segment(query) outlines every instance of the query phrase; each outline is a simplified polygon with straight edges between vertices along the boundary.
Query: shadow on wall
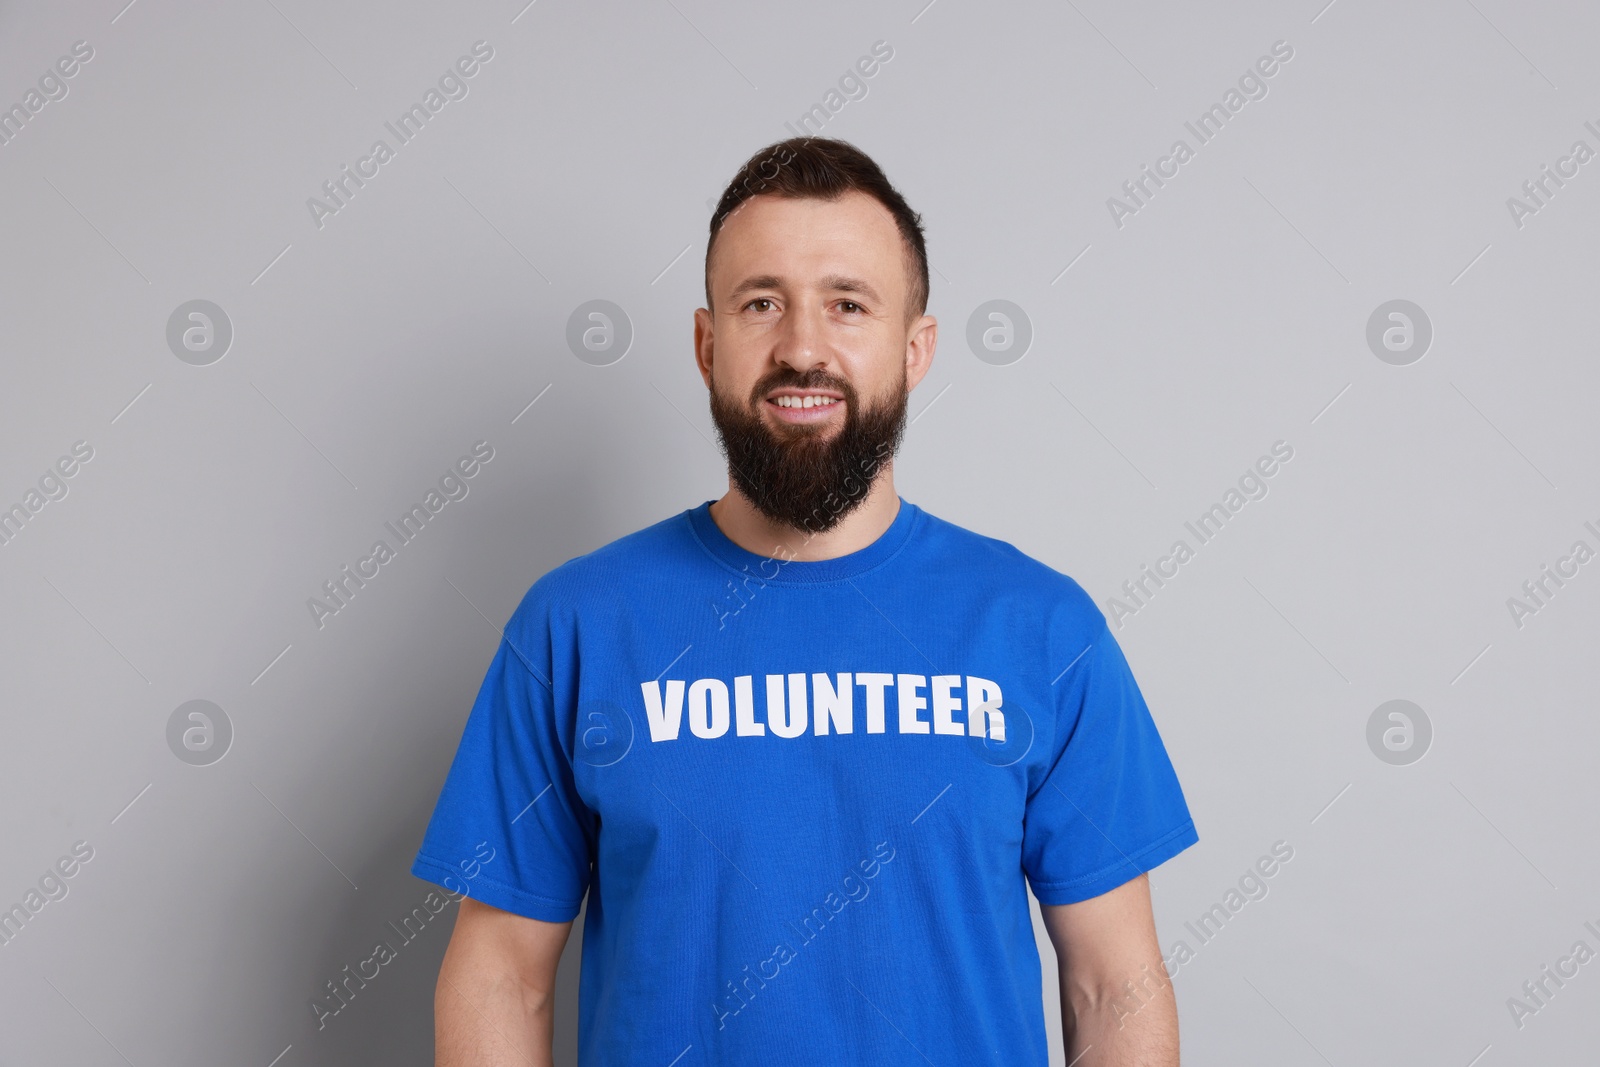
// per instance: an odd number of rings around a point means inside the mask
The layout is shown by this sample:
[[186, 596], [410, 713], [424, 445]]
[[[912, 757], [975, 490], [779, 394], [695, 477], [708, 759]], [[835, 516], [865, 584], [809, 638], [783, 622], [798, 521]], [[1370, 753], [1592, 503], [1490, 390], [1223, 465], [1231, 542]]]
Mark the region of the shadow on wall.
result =
[[[495, 588], [494, 594], [473, 595], [476, 609], [461, 604], [443, 578], [450, 565], [430, 577], [442, 605], [449, 605], [448, 649], [440, 644], [438, 625], [410, 617], [388, 630], [385, 649], [371, 651], [374, 670], [397, 649], [430, 649], [450, 665], [446, 671], [416, 670], [421, 661], [383, 682], [375, 672], [360, 688], [370, 718], [369, 752], [386, 770], [368, 774], [360, 801], [381, 841], [361, 869], [348, 871], [360, 891], [308, 894], [295, 914], [305, 916], [309, 930], [295, 937], [301, 954], [281, 979], [296, 993], [298, 1020], [272, 1053], [292, 1040], [295, 1047], [278, 1067], [324, 1064], [432, 1065], [434, 1044], [433, 1001], [440, 966], [459, 908], [438, 886], [409, 873], [497, 639], [476, 610], [502, 624], [536, 577], [605, 540], [597, 514], [615, 502], [590, 472], [563, 464], [532, 440], [505, 447], [507, 467], [519, 462], [518, 477], [483, 499], [484, 516], [474, 535], [473, 554], [480, 560], [515, 561], [513, 566], [496, 567], [492, 582], [454, 579], [466, 589]], [[555, 1067], [576, 1067], [577, 1057], [578, 986], [585, 907], [576, 918], [558, 969], [553, 1049]], [[539, 502], [565, 500], [564, 520], [551, 523]], [[404, 729], [403, 740], [384, 739], [385, 731]]]
[[[261, 753], [298, 777], [302, 808], [320, 797], [331, 818], [306, 828], [360, 889], [352, 889], [286, 827], [272, 827], [297, 857], [292, 879], [253, 850], [233, 848], [229, 881], [271, 908], [241, 933], [248, 942], [213, 945], [214, 981], [185, 1012], [228, 1021], [228, 1046], [263, 1050], [258, 1067], [293, 1045], [276, 1066], [374, 1064], [424, 1067], [434, 1062], [433, 1003], [439, 968], [458, 908], [439, 887], [409, 873], [497, 639], [492, 628], [508, 617], [531, 582], [555, 566], [608, 540], [606, 528], [644, 525], [634, 514], [651, 506], [648, 489], [633, 497], [582, 465], [571, 465], [540, 444], [557, 431], [546, 429], [503, 447], [505, 483], [487, 495], [472, 534], [430, 557], [416, 556], [417, 569], [389, 586], [391, 603], [367, 628], [347, 628], [338, 671], [289, 675], [273, 704], [283, 710], [278, 737], [320, 736], [318, 746]], [[586, 909], [576, 919], [558, 970], [555, 1009], [555, 1065], [576, 1065], [579, 966]], [[359, 826], [360, 848], [335, 845], [338, 824]], [[238, 996], [240, 956], [251, 958], [244, 1004]], [[625, 461], [619, 456], [592, 460], [609, 472]], [[549, 514], [552, 500], [564, 502], [557, 519]], [[662, 505], [660, 518], [685, 505]]]
[[[360, 861], [346, 860], [346, 849], [328, 844], [330, 832], [307, 825], [358, 889], [353, 889], [287, 827], [267, 821], [279, 849], [297, 857], [291, 879], [264, 850], [234, 849], [229, 879], [248, 900], [235, 902], [234, 913], [258, 917], [241, 931], [245, 944], [213, 934], [213, 982], [197, 991], [201, 1002], [190, 1006], [204, 1019], [228, 1019], [228, 1045], [251, 1049], [261, 1067], [292, 1045], [277, 1067], [367, 1064], [425, 1067], [434, 1063], [433, 1002], [439, 969], [459, 907], [440, 887], [409, 873], [496, 638], [446, 620], [446, 645], [440, 645], [438, 617], [424, 622], [418, 612], [345, 666], [360, 679], [351, 696], [329, 698], [324, 677], [309, 674], [281, 702], [310, 721], [323, 714], [345, 726], [334, 758], [324, 762], [315, 748], [303, 755], [297, 772], [301, 793], [329, 804], [359, 805]], [[555, 1009], [555, 1064], [576, 1065], [577, 996], [583, 913], [579, 915], [559, 968]], [[395, 649], [429, 649], [446, 668], [412, 657], [406, 669], [384, 673]], [[251, 960], [241, 1004], [240, 959]], [[440, 579], [444, 597], [456, 596]]]
[[[316, 916], [315, 951], [289, 982], [297, 989], [304, 1012], [294, 1034], [284, 1037], [296, 1046], [284, 1063], [369, 1064], [426, 1067], [434, 1062], [433, 1000], [439, 970], [459, 906], [435, 885], [408, 873], [432, 807], [432, 795], [407, 797], [412, 803], [365, 866], [349, 873], [361, 890], [332, 896], [332, 907], [326, 896], [307, 900], [303, 914]], [[584, 913], [580, 911], [559, 967], [555, 1008], [555, 1065], [575, 1067], [578, 983]]]

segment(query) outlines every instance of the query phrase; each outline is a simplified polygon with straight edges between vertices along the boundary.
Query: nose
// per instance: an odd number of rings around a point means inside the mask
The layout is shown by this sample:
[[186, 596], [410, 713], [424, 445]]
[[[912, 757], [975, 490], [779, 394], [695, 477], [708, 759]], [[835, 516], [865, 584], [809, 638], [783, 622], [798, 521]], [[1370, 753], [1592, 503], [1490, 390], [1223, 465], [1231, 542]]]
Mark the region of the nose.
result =
[[774, 344], [773, 359], [802, 372], [825, 366], [829, 359], [823, 336], [822, 310], [801, 305], [792, 308], [785, 314]]

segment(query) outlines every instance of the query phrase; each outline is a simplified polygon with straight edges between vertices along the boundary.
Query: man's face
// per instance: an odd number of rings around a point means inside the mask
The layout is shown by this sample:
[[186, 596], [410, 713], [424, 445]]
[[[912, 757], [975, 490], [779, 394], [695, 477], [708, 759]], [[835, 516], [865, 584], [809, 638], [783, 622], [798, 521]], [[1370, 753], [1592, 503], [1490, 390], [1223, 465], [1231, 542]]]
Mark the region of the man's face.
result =
[[758, 196], [744, 202], [725, 222], [716, 239], [710, 270], [711, 308], [696, 311], [696, 357], [711, 394], [711, 409], [735, 485], [768, 519], [817, 533], [832, 527], [864, 499], [868, 486], [894, 453], [904, 429], [907, 395], [925, 375], [936, 343], [936, 322], [925, 314], [909, 322], [909, 253], [890, 213], [876, 199], [853, 190], [835, 201]]

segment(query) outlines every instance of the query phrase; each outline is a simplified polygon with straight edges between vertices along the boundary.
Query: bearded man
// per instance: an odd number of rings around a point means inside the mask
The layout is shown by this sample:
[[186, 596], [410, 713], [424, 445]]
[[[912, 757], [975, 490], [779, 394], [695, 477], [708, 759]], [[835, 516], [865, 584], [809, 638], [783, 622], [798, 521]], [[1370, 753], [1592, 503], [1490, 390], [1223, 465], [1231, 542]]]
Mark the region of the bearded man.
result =
[[1153, 922], [1146, 872], [1199, 840], [1175, 772], [1132, 673], [1100, 610], [1076, 582], [1006, 543], [942, 520], [898, 496], [892, 475], [910, 394], [925, 377], [937, 347], [922, 221], [867, 155], [843, 141], [799, 137], [756, 152], [729, 184], [711, 221], [705, 268], [706, 307], [694, 311], [694, 349], [729, 470], [728, 492], [561, 565], [534, 583], [504, 628], [412, 871], [464, 895], [434, 997], [438, 1065], [550, 1064], [555, 974], [573, 920], [586, 902], [576, 1034], [580, 1067], [723, 1065], [1047, 1065], [1041, 965], [1028, 897], [1031, 888], [1056, 955], [1067, 1060], [1081, 1067], [1178, 1067], [1177, 1011]]

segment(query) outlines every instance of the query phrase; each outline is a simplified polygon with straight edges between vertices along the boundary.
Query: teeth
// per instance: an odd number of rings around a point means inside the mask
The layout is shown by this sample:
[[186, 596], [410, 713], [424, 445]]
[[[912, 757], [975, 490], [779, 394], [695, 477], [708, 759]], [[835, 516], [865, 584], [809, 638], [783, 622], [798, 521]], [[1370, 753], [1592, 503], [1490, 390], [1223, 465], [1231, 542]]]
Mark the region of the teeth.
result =
[[788, 408], [810, 408], [820, 406], [826, 406], [839, 402], [833, 398], [822, 396], [812, 396], [798, 397], [785, 395], [775, 399], [778, 406]]

